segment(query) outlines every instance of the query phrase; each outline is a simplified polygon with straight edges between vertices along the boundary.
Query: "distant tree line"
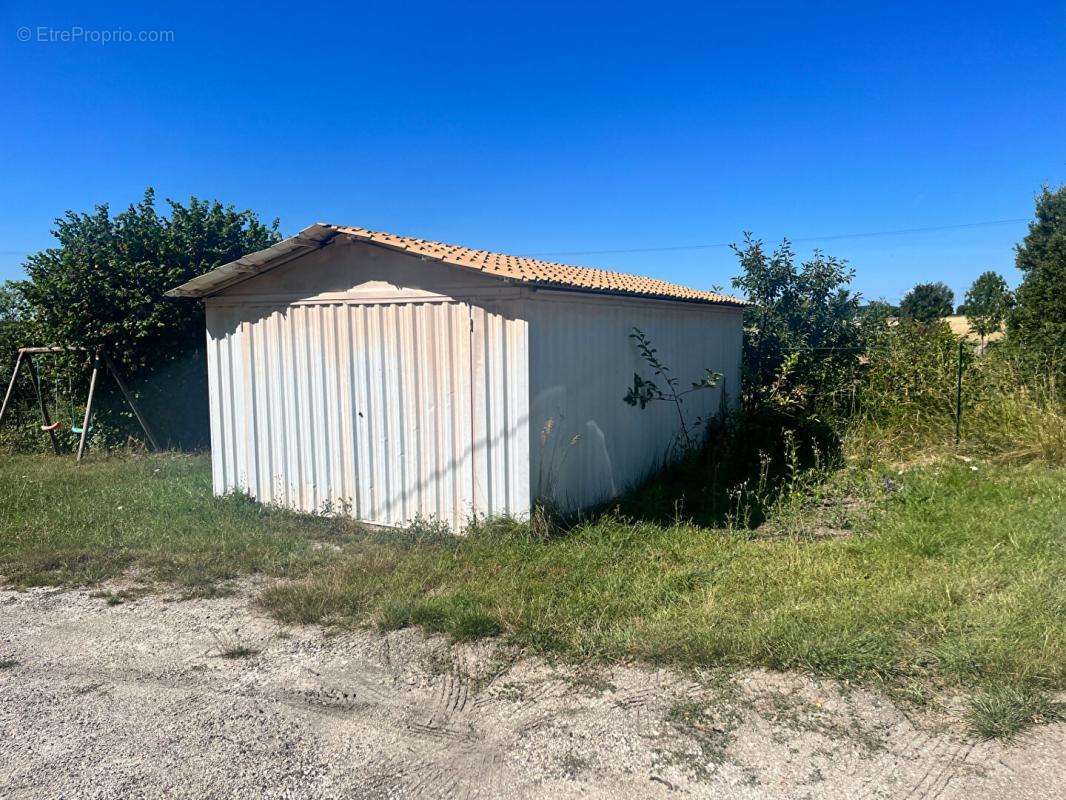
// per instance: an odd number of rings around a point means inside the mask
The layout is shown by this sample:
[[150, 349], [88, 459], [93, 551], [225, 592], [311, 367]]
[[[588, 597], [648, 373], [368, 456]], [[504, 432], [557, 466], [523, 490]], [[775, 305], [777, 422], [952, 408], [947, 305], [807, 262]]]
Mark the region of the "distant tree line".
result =
[[[848, 388], [855, 385], [873, 349], [889, 327], [905, 326], [900, 336], [940, 335], [939, 321], [954, 311], [954, 292], [943, 282], [920, 283], [908, 292], [898, 306], [879, 300], [864, 302], [850, 287], [854, 272], [843, 262], [816, 251], [812, 259], [798, 264], [788, 240], [770, 254], [760, 241], [746, 235], [743, 245], [735, 247], [742, 272], [733, 282], [753, 303], [745, 316], [744, 371], [745, 401], [750, 405], [768, 404], [809, 415], [837, 413], [850, 400]], [[1054, 191], [1046, 187], [1037, 199], [1035, 217], [1024, 240], [1016, 247], [1016, 264], [1023, 274], [1022, 284], [1012, 294], [1003, 276], [987, 270], [974, 281], [957, 310], [983, 340], [1006, 325], [1008, 347], [1035, 364], [1061, 372], [1066, 364], [1066, 185]]]
[[[1066, 186], [1053, 191], [1046, 186], [1036, 200], [1035, 217], [1024, 240], [1016, 247], [1015, 265], [1023, 273], [1023, 279], [1016, 292], [1012, 292], [1003, 276], [994, 271], [984, 271], [971, 285], [955, 313], [967, 317], [972, 330], [984, 339], [1005, 326], [1017, 344], [1047, 363], [1062, 362], [1066, 345]], [[925, 323], [931, 323], [952, 313], [954, 294], [944, 282], [918, 284], [906, 294], [897, 308], [881, 300], [862, 305], [861, 315], [876, 318], [899, 317]]]

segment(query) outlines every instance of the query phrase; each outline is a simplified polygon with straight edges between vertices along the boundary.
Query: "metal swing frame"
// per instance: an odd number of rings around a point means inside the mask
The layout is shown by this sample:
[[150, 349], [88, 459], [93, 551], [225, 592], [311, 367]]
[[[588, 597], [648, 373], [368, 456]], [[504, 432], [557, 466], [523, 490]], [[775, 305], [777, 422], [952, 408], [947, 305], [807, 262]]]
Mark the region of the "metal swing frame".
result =
[[43, 422], [42, 429], [49, 433], [52, 447], [56, 455], [62, 454], [42, 392], [38, 371], [33, 359], [35, 355], [62, 353], [92, 353], [92, 369], [86, 406], [81, 428], [76, 460], [81, 461], [85, 450], [93, 412], [95, 393], [98, 377], [102, 367], [111, 374], [145, 434], [153, 450], [160, 450], [156, 439], [146, 420], [141, 413], [120, 372], [106, 351], [101, 348], [92, 349], [81, 347], [19, 347], [14, 368], [0, 410], [0, 424], [5, 416], [23, 363], [27, 364], [29, 376], [37, 398]]

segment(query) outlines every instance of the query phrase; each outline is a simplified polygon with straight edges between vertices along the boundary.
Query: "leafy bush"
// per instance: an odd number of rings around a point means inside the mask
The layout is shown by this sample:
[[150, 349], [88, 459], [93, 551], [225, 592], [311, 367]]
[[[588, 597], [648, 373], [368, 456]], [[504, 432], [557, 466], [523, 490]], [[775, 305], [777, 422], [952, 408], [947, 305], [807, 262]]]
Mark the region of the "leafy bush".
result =
[[[928, 326], [903, 318], [898, 324], [887, 327], [872, 339], [866, 354], [867, 361], [857, 391], [857, 403], [862, 419], [882, 432], [893, 431], [897, 446], [915, 446], [932, 438], [939, 438], [953, 431], [958, 353], [958, 341], [944, 322]], [[972, 351], [966, 350], [964, 356], [968, 362], [972, 360]]]
[[[9, 307], [18, 308], [17, 324], [9, 325], [0, 342], [5, 348], [28, 344], [105, 347], [127, 374], [157, 432], [166, 443], [198, 447], [207, 439], [207, 406], [203, 310], [199, 303], [164, 298], [165, 291], [195, 276], [278, 241], [277, 221], [266, 227], [253, 212], [191, 198], [187, 205], [168, 199], [169, 217], [156, 212], [154, 191], [148, 188], [140, 202], [113, 216], [106, 204], [89, 213], [70, 212], [55, 221], [58, 246], [30, 255], [24, 265], [28, 278], [6, 286]], [[102, 381], [97, 433], [98, 439], [121, 442], [127, 433], [138, 430], [111, 381]], [[76, 402], [83, 402], [88, 376], [83, 357], [42, 361], [44, 383], [66, 390], [68, 376]]]
[[795, 254], [787, 240], [771, 255], [767, 255], [761, 242], [746, 234], [743, 247], [734, 246], [743, 274], [733, 279], [734, 286], [743, 290], [754, 305], [746, 309], [743, 354], [743, 401], [746, 406], [766, 405], [791, 413], [806, 415], [829, 412], [847, 402], [859, 363], [861, 332], [856, 322], [860, 307], [860, 296], [847, 289], [855, 273], [844, 262], [816, 251], [811, 259], [796, 267]]

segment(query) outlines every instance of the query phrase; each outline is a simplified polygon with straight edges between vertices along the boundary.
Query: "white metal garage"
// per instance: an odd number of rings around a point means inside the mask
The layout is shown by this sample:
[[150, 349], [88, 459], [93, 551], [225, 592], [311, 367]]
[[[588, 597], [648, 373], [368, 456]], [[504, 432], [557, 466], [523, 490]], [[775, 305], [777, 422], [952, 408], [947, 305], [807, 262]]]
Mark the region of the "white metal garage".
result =
[[472, 515], [526, 515], [535, 499], [546, 496], [569, 508], [605, 501], [639, 480], [664, 459], [678, 431], [677, 411], [661, 402], [639, 411], [621, 400], [636, 371], [648, 375], [629, 336], [635, 326], [645, 331], [683, 386], [700, 378], [708, 368], [724, 374], [718, 389], [690, 394], [686, 413], [706, 415], [738, 397], [742, 301], [646, 278], [545, 262], [353, 228], [316, 224], [272, 247], [220, 267], [167, 293], [173, 297], [203, 298], [206, 304], [214, 491], [244, 491], [260, 500], [310, 512], [341, 511], [377, 524], [400, 525], [418, 516], [441, 518], [457, 529]]

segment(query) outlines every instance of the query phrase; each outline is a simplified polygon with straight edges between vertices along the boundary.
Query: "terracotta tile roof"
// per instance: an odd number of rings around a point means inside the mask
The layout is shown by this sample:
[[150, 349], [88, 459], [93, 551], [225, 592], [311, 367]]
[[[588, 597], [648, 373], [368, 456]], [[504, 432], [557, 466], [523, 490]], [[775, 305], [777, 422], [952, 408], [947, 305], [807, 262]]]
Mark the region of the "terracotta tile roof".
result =
[[454, 265], [473, 269], [526, 284], [559, 288], [573, 288], [601, 292], [732, 305], [746, 305], [745, 301], [728, 295], [699, 290], [647, 277], [592, 268], [574, 266], [527, 257], [509, 255], [455, 245], [353, 227], [329, 226], [341, 234]]
[[340, 235], [457, 266], [474, 270], [526, 285], [735, 306], [747, 305], [746, 301], [727, 295], [695, 289], [651, 278], [604, 270], [574, 266], [527, 257], [514, 256], [360, 228], [317, 223], [267, 249], [250, 254], [195, 278], [167, 292], [170, 297], [202, 297], [323, 246]]

